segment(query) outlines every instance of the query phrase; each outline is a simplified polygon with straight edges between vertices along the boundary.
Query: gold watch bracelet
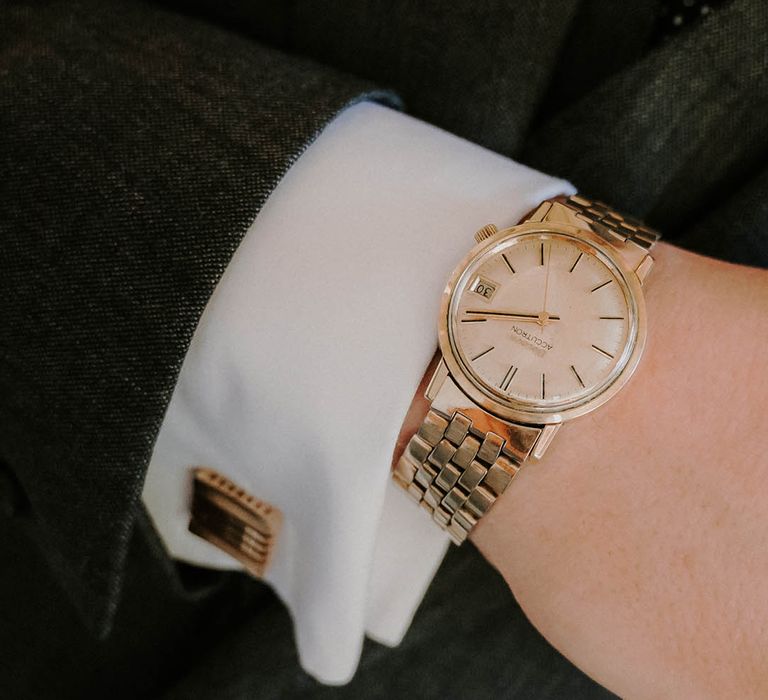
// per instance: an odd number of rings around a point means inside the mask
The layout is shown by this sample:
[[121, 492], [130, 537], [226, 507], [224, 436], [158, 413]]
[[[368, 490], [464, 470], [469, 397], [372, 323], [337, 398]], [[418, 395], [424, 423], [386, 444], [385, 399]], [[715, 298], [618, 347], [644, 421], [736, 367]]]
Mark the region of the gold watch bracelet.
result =
[[[477, 429], [469, 417], [458, 411], [449, 416], [431, 407], [418, 430], [409, 441], [393, 472], [394, 481], [449, 534], [455, 545], [463, 543], [478, 521], [504, 492], [527, 459], [541, 431], [541, 426], [519, 425], [520, 444], [513, 445], [501, 435]], [[584, 225], [612, 244], [639, 248], [647, 254], [659, 238], [659, 234], [639, 221], [623, 215], [601, 202], [574, 195], [560, 202], [575, 212]]]

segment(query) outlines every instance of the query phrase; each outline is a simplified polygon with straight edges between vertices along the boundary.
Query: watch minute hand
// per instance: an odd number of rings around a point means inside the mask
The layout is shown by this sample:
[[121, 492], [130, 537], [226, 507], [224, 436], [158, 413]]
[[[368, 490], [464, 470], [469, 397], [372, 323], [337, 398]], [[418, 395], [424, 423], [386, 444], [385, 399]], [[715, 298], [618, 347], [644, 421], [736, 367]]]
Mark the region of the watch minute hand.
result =
[[[540, 314], [524, 314], [508, 312], [475, 310], [467, 310], [465, 313], [490, 317], [509, 318], [523, 322], [533, 322], [538, 323], [540, 318]], [[560, 317], [556, 315], [548, 315], [548, 320], [560, 320]]]

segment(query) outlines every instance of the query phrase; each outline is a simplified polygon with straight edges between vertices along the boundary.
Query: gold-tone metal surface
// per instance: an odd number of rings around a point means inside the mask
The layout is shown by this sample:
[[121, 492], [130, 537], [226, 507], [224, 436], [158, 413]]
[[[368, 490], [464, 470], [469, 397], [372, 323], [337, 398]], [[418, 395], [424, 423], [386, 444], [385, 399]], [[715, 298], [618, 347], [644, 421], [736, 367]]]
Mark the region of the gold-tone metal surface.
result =
[[[507, 488], [532, 449], [542, 431], [532, 426], [515, 426], [497, 422], [492, 425], [485, 421], [478, 425], [464, 412], [444, 413], [433, 408], [427, 414], [420, 430], [412, 439], [395, 467], [393, 478], [419, 505], [431, 515], [434, 521], [448, 532], [454, 543], [461, 544], [478, 520]], [[492, 432], [489, 427], [502, 428], [503, 434]]]
[[530, 459], [537, 460], [541, 459], [562, 425], [563, 424], [550, 424], [543, 426], [541, 434], [530, 454]]
[[282, 514], [277, 508], [252, 496], [233, 482], [212, 469], [199, 467], [193, 470], [193, 490], [189, 530], [226, 552], [243, 564], [248, 572], [257, 578], [262, 578], [268, 568], [275, 549], [277, 538], [282, 525]]
[[474, 235], [475, 241], [478, 243], [489, 238], [493, 236], [497, 233], [498, 229], [496, 225], [492, 223], [486, 225], [477, 231]]
[[430, 401], [434, 401], [438, 392], [441, 388], [444, 381], [448, 376], [448, 369], [443, 359], [441, 358], [429, 383], [425, 393], [426, 398]]
[[535, 222], [543, 221], [550, 211], [553, 205], [553, 201], [548, 200], [543, 202], [532, 212], [528, 216], [524, 217], [524, 221]]
[[[508, 422], [489, 413], [476, 405], [459, 387], [447, 371], [447, 367], [442, 361], [436, 370], [426, 396], [432, 400], [432, 409], [444, 416], [462, 415], [472, 423], [475, 435], [483, 435], [489, 432], [496, 434], [505, 440], [505, 449], [522, 461], [529, 455], [534, 446], [539, 444], [543, 426], [534, 426]], [[537, 459], [544, 454], [546, 443], [539, 448]], [[470, 458], [474, 458], [480, 447], [479, 443]], [[453, 462], [461, 460], [461, 455], [455, 455]], [[459, 452], [465, 448], [466, 442], [459, 448]], [[547, 435], [555, 433], [551, 430]]]
[[651, 255], [646, 255], [637, 266], [635, 269], [635, 272], [642, 285], [644, 282], [653, 266], [654, 261]]
[[[648, 250], [645, 246], [651, 235], [643, 233], [642, 245], [636, 245], [633, 238], [622, 233], [615, 236], [616, 245], [606, 241], [605, 237], [586, 227], [585, 213], [571, 208], [560, 202], [553, 202], [542, 222], [526, 222], [498, 232], [496, 236], [475, 246], [453, 272], [442, 296], [438, 330], [439, 347], [448, 371], [460, 389], [477, 407], [504, 420], [533, 425], [560, 423], [590, 412], [616, 394], [632, 375], [642, 354], [646, 338], [647, 328], [644, 300], [640, 280], [622, 251], [630, 251], [633, 259], [635, 250], [642, 251], [637, 259], [647, 256]], [[619, 373], [599, 393], [572, 405], [554, 410], [532, 406], [511, 400], [503, 401], [489, 395], [484, 388], [465, 371], [453, 341], [450, 326], [450, 309], [454, 291], [466, 269], [475, 260], [508, 238], [531, 233], [548, 233], [567, 236], [575, 240], [583, 240], [613, 262], [635, 306], [636, 327], [634, 344]], [[561, 223], [563, 221], [577, 221], [580, 225]]]
[[[520, 225], [499, 231], [495, 225], [486, 226], [474, 235], [478, 243], [453, 272], [443, 294], [439, 322], [439, 344], [442, 355], [426, 391], [431, 407], [418, 433], [413, 436], [393, 472], [394, 479], [450, 536], [454, 543], [461, 544], [472, 529], [510, 484], [518, 470], [530, 459], [537, 460], [543, 456], [563, 422], [592, 411], [615, 395], [632, 375], [642, 354], [647, 332], [644, 301], [641, 287], [654, 263], [649, 251], [660, 235], [637, 221], [622, 215], [603, 204], [578, 196], [544, 202]], [[636, 331], [630, 354], [617, 377], [597, 394], [571, 407], [550, 411], [500, 402], [487, 394], [464, 370], [451, 339], [449, 314], [454, 291], [465, 270], [479, 257], [508, 238], [532, 232], [559, 234], [583, 240], [613, 261], [632, 299], [636, 316]], [[477, 310], [489, 320], [495, 314], [513, 317], [516, 321], [537, 323], [542, 326], [560, 319], [545, 312], [547, 316]], [[575, 376], [584, 384], [572, 366]]]
[[614, 247], [630, 268], [636, 271], [660, 236], [659, 233], [633, 218], [623, 215], [602, 202], [591, 200], [578, 195], [573, 195], [561, 203], [556, 201], [548, 217], [568, 212], [574, 217], [576, 225], [587, 228], [600, 236]]

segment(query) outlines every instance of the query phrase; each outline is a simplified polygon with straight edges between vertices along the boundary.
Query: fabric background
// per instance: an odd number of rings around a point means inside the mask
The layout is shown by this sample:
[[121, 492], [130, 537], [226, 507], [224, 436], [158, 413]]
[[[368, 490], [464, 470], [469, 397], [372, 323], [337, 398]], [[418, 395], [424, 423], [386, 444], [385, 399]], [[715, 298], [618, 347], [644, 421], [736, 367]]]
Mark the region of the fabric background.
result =
[[[195, 322], [240, 238], [281, 175], [334, 114], [358, 99], [378, 99], [397, 105], [398, 95], [413, 114], [569, 180], [586, 192], [648, 219], [674, 241], [724, 258], [768, 265], [766, 81], [768, 6], [759, 0], [712, 3], [715, 11], [672, 35], [659, 31], [662, 3], [645, 1], [620, 14], [611, 0], [522, 0], [518, 2], [444, 3], [198, 1], [180, 5], [109, 1], [3, 3], [0, 10], [0, 292], [0, 679], [0, 691], [13, 698], [318, 696], [407, 697], [414, 686], [425, 697], [601, 697], [607, 695], [547, 646], [525, 620], [498, 579], [470, 548], [450, 554], [402, 650], [368, 646], [358, 678], [345, 690], [319, 689], [297, 669], [287, 619], [266, 589], [251, 580], [179, 567], [167, 557], [137, 504], [146, 462]], [[458, 632], [451, 620], [463, 610]]]
[[6, 177], [2, 186], [0, 310], [4, 330], [0, 342], [0, 447], [37, 516], [38, 540], [86, 616], [99, 630], [107, 629], [144, 472], [185, 351], [202, 310], [239, 241], [277, 181], [327, 121], [348, 104], [367, 97], [395, 101], [362, 82], [275, 52], [210, 26], [137, 3], [60, 3], [36, 7], [12, 6], [1, 11], [0, 52], [0, 156]]

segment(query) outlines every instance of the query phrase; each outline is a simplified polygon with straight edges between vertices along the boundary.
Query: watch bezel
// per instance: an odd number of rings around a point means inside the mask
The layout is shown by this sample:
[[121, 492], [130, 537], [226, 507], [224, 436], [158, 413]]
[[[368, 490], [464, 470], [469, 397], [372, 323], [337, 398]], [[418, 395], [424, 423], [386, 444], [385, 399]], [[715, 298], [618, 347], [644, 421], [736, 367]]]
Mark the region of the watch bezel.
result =
[[[504, 229], [473, 247], [453, 271], [444, 290], [441, 300], [438, 330], [439, 346], [449, 372], [460, 389], [476, 404], [489, 413], [505, 420], [537, 425], [562, 423], [590, 412], [612, 398], [627, 382], [635, 371], [644, 350], [647, 333], [647, 321], [644, 297], [640, 280], [617, 250], [593, 231], [570, 224], [547, 222], [525, 222]], [[596, 393], [565, 407], [526, 407], [523, 402], [513, 400], [503, 403], [491, 395], [466, 371], [454, 345], [450, 330], [450, 313], [453, 294], [466, 269], [487, 252], [510, 238], [535, 233], [564, 234], [586, 242], [610, 259], [628, 289], [635, 307], [635, 335], [634, 342], [624, 365], [611, 381]]]

